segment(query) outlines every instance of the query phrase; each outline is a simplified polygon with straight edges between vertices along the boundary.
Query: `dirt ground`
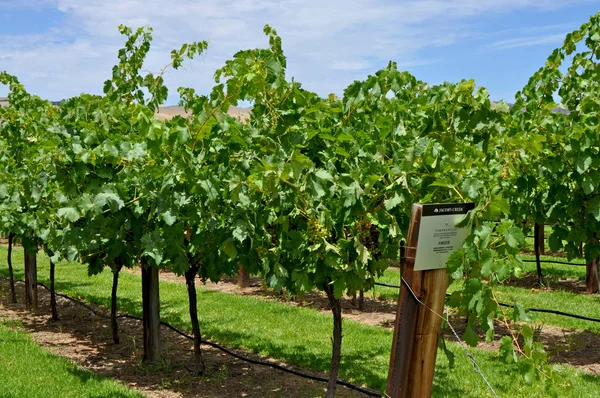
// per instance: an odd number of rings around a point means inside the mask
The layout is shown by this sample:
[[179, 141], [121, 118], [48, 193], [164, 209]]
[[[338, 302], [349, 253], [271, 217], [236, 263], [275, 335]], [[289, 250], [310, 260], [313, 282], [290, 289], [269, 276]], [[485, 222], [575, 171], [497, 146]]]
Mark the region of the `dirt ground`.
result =
[[[95, 315], [85, 308], [61, 297], [57, 299], [60, 320], [55, 322], [50, 319], [49, 293], [40, 287], [38, 292], [40, 305], [36, 314], [26, 311], [24, 304], [9, 304], [9, 285], [7, 279], [0, 279], [0, 320], [12, 319], [19, 320], [38, 344], [61, 356], [68, 358], [79, 366], [95, 373], [118, 380], [152, 398], [207, 397], [247, 397], [251, 398], [272, 397], [323, 397], [326, 383], [312, 381], [271, 368], [247, 363], [208, 346], [203, 346], [207, 369], [205, 375], [200, 377], [193, 376], [190, 370], [193, 366], [191, 341], [166, 328], [161, 329], [163, 345], [164, 362], [158, 365], [150, 366], [141, 362], [142, 346], [141, 322], [131, 319], [119, 319], [121, 344], [113, 344], [109, 321]], [[338, 386], [339, 397], [359, 397], [365, 395]], [[18, 296], [23, 297], [24, 284], [16, 283]], [[257, 359], [256, 355], [236, 350], [244, 355]], [[107, 314], [106, 308], [94, 307], [101, 312]]]

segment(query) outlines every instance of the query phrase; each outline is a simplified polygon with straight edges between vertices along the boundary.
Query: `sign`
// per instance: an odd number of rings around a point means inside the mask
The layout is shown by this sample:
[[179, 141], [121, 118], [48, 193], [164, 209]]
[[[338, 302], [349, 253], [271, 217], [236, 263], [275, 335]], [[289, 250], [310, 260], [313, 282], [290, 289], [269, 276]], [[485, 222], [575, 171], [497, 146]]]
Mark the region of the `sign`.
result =
[[469, 228], [457, 228], [456, 224], [465, 217], [468, 211], [474, 208], [474, 203], [453, 203], [449, 204], [422, 204], [422, 214], [419, 228], [418, 243], [416, 253], [414, 270], [419, 271], [445, 268], [446, 261], [452, 252], [461, 247], [469, 233]]

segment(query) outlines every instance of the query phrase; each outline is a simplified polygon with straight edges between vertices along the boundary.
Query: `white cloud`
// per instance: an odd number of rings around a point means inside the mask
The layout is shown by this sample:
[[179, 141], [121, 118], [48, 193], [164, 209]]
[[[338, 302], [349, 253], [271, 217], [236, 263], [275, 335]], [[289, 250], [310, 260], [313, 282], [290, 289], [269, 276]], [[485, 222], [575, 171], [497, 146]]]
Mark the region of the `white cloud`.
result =
[[487, 47], [494, 50], [506, 50], [524, 47], [538, 46], [544, 44], [551, 44], [560, 45], [565, 38], [566, 32], [565, 33], [542, 35], [538, 36], [520, 37], [516, 38], [497, 41], [489, 44]]
[[[2, 0], [0, 10], [4, 7], [37, 9], [52, 7], [64, 14], [62, 25], [44, 35], [0, 36], [0, 68], [18, 75], [25, 84], [43, 97], [59, 99], [85, 92], [100, 93], [104, 79], [108, 77], [122, 39], [115, 28], [120, 24], [135, 26], [146, 24], [153, 26], [155, 40], [145, 68], [157, 71], [169, 60], [169, 51], [185, 42], [200, 40], [210, 40], [209, 49], [201, 59], [194, 62], [183, 71], [170, 72], [166, 78], [172, 94], [179, 85], [191, 86], [205, 93], [212, 85], [212, 75], [215, 69], [240, 49], [266, 46], [267, 42], [262, 32], [263, 24], [270, 23], [282, 37], [285, 51], [289, 59], [289, 75], [294, 76], [308, 88], [325, 95], [330, 92], [340, 92], [352, 80], [383, 67], [392, 59], [405, 66], [426, 64], [438, 61], [422, 57], [422, 50], [450, 45], [469, 33], [469, 18], [491, 13], [513, 12], [522, 9], [548, 9], [566, 6], [571, 2], [562, 0], [413, 0], [409, 1], [383, 0], [231, 0], [227, 2], [212, 0]], [[497, 48], [525, 45], [526, 41], [498, 41]]]

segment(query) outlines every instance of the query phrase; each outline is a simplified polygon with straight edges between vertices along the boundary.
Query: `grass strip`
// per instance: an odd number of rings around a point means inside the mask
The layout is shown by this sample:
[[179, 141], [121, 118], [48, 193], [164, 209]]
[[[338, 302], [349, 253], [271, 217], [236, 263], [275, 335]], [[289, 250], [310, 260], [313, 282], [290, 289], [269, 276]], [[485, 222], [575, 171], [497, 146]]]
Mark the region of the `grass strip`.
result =
[[144, 396], [110, 379], [102, 377], [81, 369], [67, 360], [57, 356], [39, 347], [26, 332], [18, 330], [18, 322], [0, 319], [0, 396], [9, 398], [86, 397], [140, 398]]
[[[544, 290], [518, 287], [504, 285], [497, 287], [498, 299], [503, 303], [511, 304], [516, 300], [523, 304], [526, 308], [539, 308], [556, 310], [600, 319], [600, 295], [596, 294], [575, 293], [567, 291], [548, 291]], [[534, 321], [545, 324], [573, 330], [584, 331], [600, 334], [600, 323], [576, 319], [553, 314], [539, 313], [533, 313]], [[376, 286], [370, 293], [384, 300], [398, 300], [398, 289]], [[399, 284], [400, 276], [399, 270], [390, 268], [384, 272], [386, 273], [377, 281], [390, 284]], [[561, 277], [568, 271], [571, 278], [580, 279], [579, 274], [572, 271], [580, 268], [566, 265], [558, 265], [553, 267]], [[459, 285], [455, 283], [449, 287], [448, 294], [458, 289]], [[525, 268], [525, 272], [531, 271], [535, 273], [535, 263], [531, 270]], [[585, 279], [585, 269], [583, 269], [583, 279]]]
[[[330, 364], [332, 319], [329, 312], [321, 312], [315, 309], [294, 307], [275, 301], [208, 290], [200, 287], [198, 291], [198, 302], [200, 322], [205, 336], [233, 348], [242, 348], [272, 358], [285, 361], [309, 369], [326, 372]], [[346, 320], [344, 324], [344, 337], [340, 378], [381, 390], [385, 389], [392, 337], [390, 330]], [[471, 364], [458, 344], [448, 343], [449, 347], [456, 355], [456, 365], [451, 370], [443, 353], [438, 356], [434, 389], [434, 397], [485, 397], [490, 395], [484, 383], [478, 375], [473, 372]], [[57, 289], [74, 296], [79, 296], [87, 301], [108, 306], [110, 299], [111, 275], [109, 271], [88, 278], [86, 267], [76, 263], [62, 263], [57, 266]], [[522, 397], [547, 396], [540, 385], [526, 386], [519, 383], [515, 370], [500, 364], [494, 352], [472, 349], [480, 366], [500, 396]], [[190, 330], [190, 325], [185, 284], [161, 282], [161, 318], [177, 327]], [[119, 309], [134, 315], [141, 315], [141, 278], [135, 274], [123, 273], [119, 285]], [[595, 397], [600, 378], [579, 372], [572, 367], [559, 367], [573, 383], [578, 397]], [[46, 256], [40, 255], [38, 260], [39, 280], [46, 283], [49, 266]], [[22, 251], [15, 250], [16, 277], [22, 278]], [[6, 248], [0, 248], [0, 274], [7, 275]]]

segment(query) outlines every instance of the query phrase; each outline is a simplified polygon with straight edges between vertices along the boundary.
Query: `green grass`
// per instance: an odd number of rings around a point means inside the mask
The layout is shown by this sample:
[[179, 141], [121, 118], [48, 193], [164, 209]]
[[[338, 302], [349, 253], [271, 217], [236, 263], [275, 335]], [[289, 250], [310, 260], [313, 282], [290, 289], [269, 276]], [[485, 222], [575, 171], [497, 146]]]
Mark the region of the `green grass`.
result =
[[[547, 277], [555, 280], [561, 278], [572, 278], [581, 280], [585, 280], [586, 274], [586, 266], [577, 266], [542, 262], [541, 265], [543, 277]], [[536, 264], [528, 262], [523, 264], [523, 272], [537, 275]], [[567, 258], [561, 258], [549, 256], [540, 256], [540, 260], [550, 260], [567, 262]], [[535, 256], [525, 255], [519, 257], [524, 260], [535, 260]], [[570, 262], [576, 264], [585, 264], [585, 261], [581, 259], [575, 259]]]
[[0, 317], [0, 397], [22, 398], [70, 397], [109, 398], [141, 397], [143, 396], [114, 381], [80, 369], [65, 359], [56, 356], [36, 345], [27, 333], [16, 329], [15, 322], [3, 321]]
[[[510, 286], [497, 286], [498, 300], [510, 304], [516, 299], [528, 308], [541, 308], [561, 311], [594, 318], [600, 319], [600, 295], [579, 294], [566, 291], [534, 291], [530, 289]], [[569, 329], [584, 331], [600, 334], [600, 323], [576, 319], [552, 314], [540, 313], [534, 313], [534, 321], [541, 323]], [[548, 264], [544, 269], [546, 276], [567, 277], [585, 279], [585, 269], [573, 266], [554, 264]], [[376, 286], [374, 290], [377, 297], [388, 300], [398, 300], [398, 289]], [[400, 275], [398, 269], [388, 269], [379, 281], [385, 283], [399, 285]], [[535, 264], [527, 264], [525, 271], [535, 273]], [[458, 284], [453, 284], [448, 288], [448, 294], [460, 288]]]
[[[330, 363], [331, 347], [330, 337], [332, 326], [331, 315], [313, 309], [294, 307], [278, 302], [217, 292], [198, 288], [199, 318], [205, 336], [231, 347], [241, 348], [317, 371], [327, 371]], [[381, 390], [385, 389], [392, 337], [390, 330], [345, 320], [342, 360], [340, 378]], [[434, 397], [483, 397], [490, 396], [484, 383], [473, 371], [470, 363], [458, 345], [450, 343], [450, 349], [456, 353], [456, 368], [450, 369], [444, 355], [439, 355], [434, 383]], [[57, 266], [57, 289], [64, 292], [98, 304], [108, 305], [110, 298], [111, 274], [107, 272], [88, 278], [86, 269], [83, 265], [62, 263]], [[495, 353], [481, 350], [472, 350], [481, 367], [500, 396], [523, 397], [544, 396], [543, 392], [519, 385], [517, 374], [498, 361]], [[190, 329], [186, 290], [184, 284], [161, 282], [161, 318], [175, 326]], [[141, 316], [141, 281], [138, 275], [123, 273], [119, 285], [119, 309]], [[584, 374], [568, 367], [561, 367], [575, 385], [574, 393], [579, 397], [596, 397], [600, 378]], [[39, 280], [47, 283], [48, 261], [45, 256], [39, 255]], [[15, 253], [14, 263], [19, 265], [15, 275], [22, 279], [22, 253], [19, 248]], [[6, 275], [6, 248], [0, 248], [0, 275]]]

